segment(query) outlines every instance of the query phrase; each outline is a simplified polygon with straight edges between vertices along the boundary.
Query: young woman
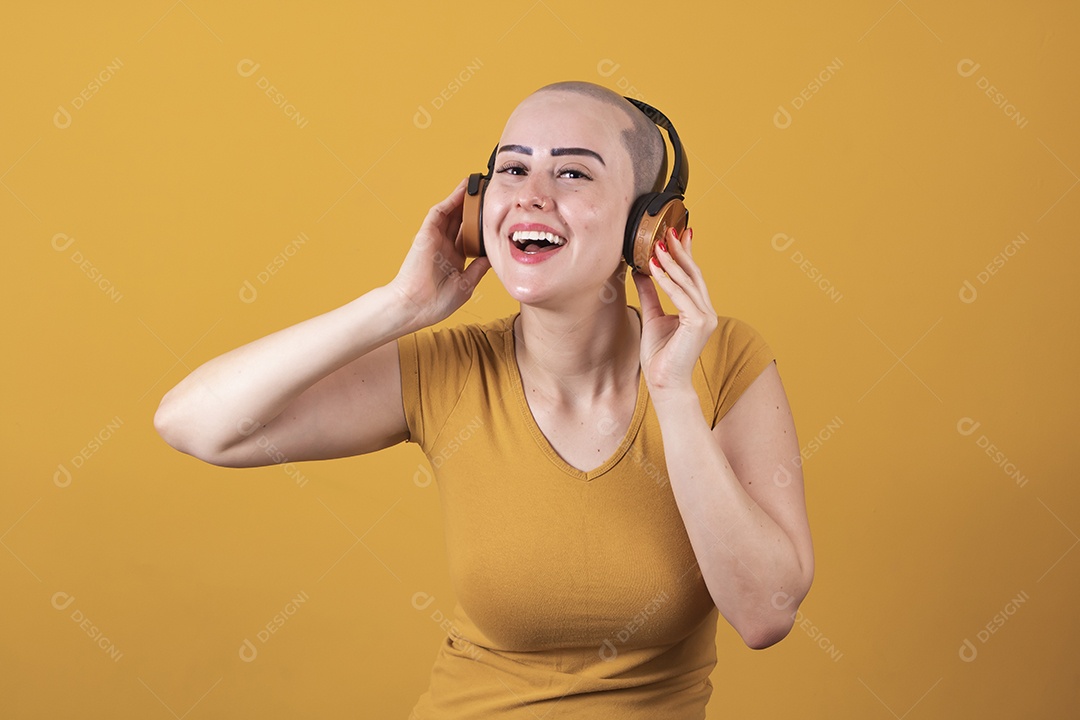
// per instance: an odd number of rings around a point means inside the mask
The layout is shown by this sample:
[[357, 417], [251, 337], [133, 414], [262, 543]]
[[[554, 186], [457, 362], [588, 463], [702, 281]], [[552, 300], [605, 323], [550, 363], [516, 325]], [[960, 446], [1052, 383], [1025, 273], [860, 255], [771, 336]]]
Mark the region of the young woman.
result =
[[[632, 201], [664, 181], [664, 143], [658, 129], [642, 111], [606, 88], [586, 83], [560, 83], [542, 88], [519, 104], [504, 128], [483, 202], [482, 225], [486, 255], [466, 265], [459, 242], [465, 182], [429, 211], [395, 279], [344, 306], [240, 347], [202, 365], [163, 398], [154, 425], [170, 446], [214, 464], [235, 467], [273, 464], [261, 448], [272, 442], [291, 462], [365, 454], [404, 441], [416, 442], [432, 460], [443, 508], [450, 568], [458, 598], [452, 630], [439, 648], [429, 687], [412, 712], [415, 718], [703, 718], [712, 687], [717, 619], [721, 614], [751, 648], [764, 648], [784, 638], [813, 578], [813, 557], [793, 418], [771, 351], [752, 326], [716, 313], [692, 253], [692, 228], [659, 242], [647, 274], [633, 272], [641, 310], [626, 305], [623, 237]], [[520, 306], [519, 313], [486, 323], [430, 330], [464, 303], [489, 268]], [[679, 311], [670, 316], [661, 308], [657, 286]]]

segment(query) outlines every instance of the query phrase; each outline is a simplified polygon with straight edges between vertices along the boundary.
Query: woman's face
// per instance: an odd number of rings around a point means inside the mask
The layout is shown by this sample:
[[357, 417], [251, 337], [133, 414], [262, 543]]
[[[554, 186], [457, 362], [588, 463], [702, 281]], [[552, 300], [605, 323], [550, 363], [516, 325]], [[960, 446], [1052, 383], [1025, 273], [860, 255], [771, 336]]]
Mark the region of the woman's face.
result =
[[594, 301], [620, 267], [623, 237], [633, 193], [633, 170], [630, 157], [621, 139], [622, 129], [630, 127], [630, 120], [616, 108], [584, 95], [559, 91], [545, 91], [530, 96], [511, 114], [500, 140], [493, 176], [485, 192], [483, 211], [485, 248], [493, 269], [513, 298], [524, 304], [556, 308], [572, 306], [588, 296]]

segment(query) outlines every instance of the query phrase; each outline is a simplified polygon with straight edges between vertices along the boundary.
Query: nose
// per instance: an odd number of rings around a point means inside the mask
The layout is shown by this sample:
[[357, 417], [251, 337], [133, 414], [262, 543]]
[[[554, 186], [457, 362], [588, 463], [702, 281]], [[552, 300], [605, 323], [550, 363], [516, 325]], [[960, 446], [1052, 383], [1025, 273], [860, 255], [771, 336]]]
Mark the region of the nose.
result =
[[550, 209], [553, 204], [551, 181], [540, 174], [530, 174], [519, 188], [517, 203], [520, 208], [527, 210], [537, 209], [542, 210]]

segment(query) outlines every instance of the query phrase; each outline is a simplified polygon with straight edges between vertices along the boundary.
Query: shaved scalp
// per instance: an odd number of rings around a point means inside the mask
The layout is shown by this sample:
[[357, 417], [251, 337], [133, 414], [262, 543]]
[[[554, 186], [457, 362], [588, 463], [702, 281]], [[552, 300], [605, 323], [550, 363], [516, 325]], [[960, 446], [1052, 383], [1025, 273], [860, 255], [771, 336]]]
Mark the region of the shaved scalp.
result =
[[667, 162], [664, 141], [659, 129], [652, 120], [618, 93], [600, 85], [581, 81], [564, 81], [541, 87], [537, 92], [559, 91], [583, 95], [617, 108], [622, 111], [631, 122], [631, 127], [622, 131], [622, 140], [631, 158], [634, 175], [634, 192], [636, 196], [663, 189], [666, 180]]

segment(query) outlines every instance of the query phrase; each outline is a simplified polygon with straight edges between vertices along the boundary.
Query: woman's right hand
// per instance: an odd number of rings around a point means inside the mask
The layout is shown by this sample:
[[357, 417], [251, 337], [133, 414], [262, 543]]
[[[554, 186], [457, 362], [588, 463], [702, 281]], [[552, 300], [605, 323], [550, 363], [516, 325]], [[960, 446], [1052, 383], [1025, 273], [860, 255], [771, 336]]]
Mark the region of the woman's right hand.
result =
[[389, 284], [399, 295], [403, 303], [415, 316], [414, 330], [434, 324], [448, 317], [469, 299], [482, 276], [491, 267], [487, 257], [476, 258], [466, 269], [464, 255], [457, 242], [462, 216], [466, 180], [463, 180], [448, 197], [430, 209], [407, 254], [397, 275]]

